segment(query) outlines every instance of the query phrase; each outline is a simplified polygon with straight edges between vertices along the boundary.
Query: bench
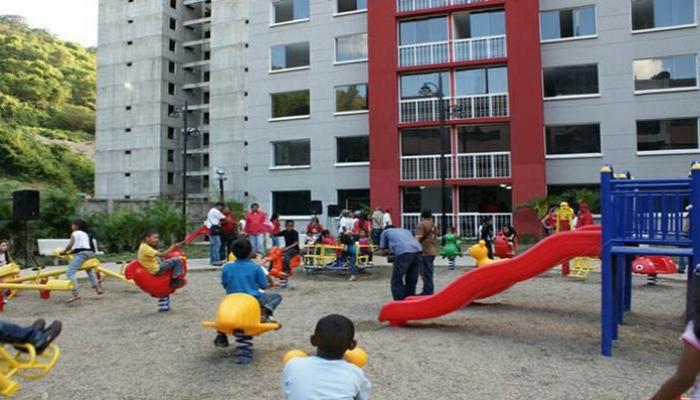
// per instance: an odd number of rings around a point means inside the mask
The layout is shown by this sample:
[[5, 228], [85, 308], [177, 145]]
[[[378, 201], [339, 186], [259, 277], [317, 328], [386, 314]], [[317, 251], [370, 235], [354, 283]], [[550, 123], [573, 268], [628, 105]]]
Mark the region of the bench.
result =
[[[54, 256], [54, 251], [56, 248], [65, 249], [71, 239], [37, 239], [38, 251], [39, 255], [46, 256]], [[96, 250], [96, 254], [105, 254], [102, 252], [100, 252], [95, 239], [93, 239], [93, 243]]]

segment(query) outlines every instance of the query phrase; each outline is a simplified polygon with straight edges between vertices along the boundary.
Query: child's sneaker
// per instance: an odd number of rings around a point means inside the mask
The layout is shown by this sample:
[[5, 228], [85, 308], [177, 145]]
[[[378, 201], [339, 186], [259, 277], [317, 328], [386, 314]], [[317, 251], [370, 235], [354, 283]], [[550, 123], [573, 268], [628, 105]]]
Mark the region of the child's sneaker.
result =
[[171, 288], [174, 289], [178, 289], [183, 287], [186, 285], [186, 281], [182, 279], [176, 279], [178, 278], [171, 280], [170, 285]]
[[78, 295], [74, 295], [65, 301], [67, 302], [65, 303], [69, 304], [81, 299], [82, 298]]
[[347, 280], [350, 281], [355, 281], [357, 280], [357, 276], [355, 275], [351, 275], [349, 279]]
[[226, 335], [222, 333], [218, 333], [214, 341], [214, 345], [217, 347], [224, 348], [229, 346], [229, 342], [227, 337]]

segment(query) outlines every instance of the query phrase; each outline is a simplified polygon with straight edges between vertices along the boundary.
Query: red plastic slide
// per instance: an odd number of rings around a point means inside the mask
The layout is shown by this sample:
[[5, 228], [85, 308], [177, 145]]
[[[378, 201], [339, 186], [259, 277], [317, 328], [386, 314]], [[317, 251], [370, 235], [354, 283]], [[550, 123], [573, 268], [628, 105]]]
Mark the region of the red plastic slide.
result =
[[413, 297], [402, 301], [392, 301], [383, 306], [379, 315], [379, 321], [387, 321], [393, 326], [402, 326], [408, 321], [435, 318], [461, 308], [475, 300], [485, 298], [499, 293], [520, 282], [537, 276], [563, 262], [576, 257], [599, 257], [601, 245], [601, 231], [592, 227], [584, 230], [559, 233], [546, 238], [521, 255], [508, 260], [503, 260], [473, 270], [461, 276], [432, 296]]

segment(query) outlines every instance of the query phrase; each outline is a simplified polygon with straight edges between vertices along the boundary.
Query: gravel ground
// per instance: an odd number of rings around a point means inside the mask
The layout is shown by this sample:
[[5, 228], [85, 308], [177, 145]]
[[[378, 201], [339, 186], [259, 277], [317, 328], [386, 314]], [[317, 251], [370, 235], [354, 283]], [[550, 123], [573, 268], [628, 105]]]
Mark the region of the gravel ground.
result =
[[[554, 271], [521, 284], [503, 294], [435, 320], [417, 322], [406, 328], [391, 328], [376, 321], [380, 306], [389, 299], [388, 268], [379, 268], [355, 282], [348, 282], [341, 276], [294, 276], [289, 289], [279, 290], [285, 298], [276, 315], [284, 328], [255, 338], [255, 363], [244, 367], [233, 364], [232, 348], [221, 350], [211, 344], [215, 332], [200, 327], [200, 321], [212, 318], [222, 293], [217, 272], [191, 273], [189, 286], [173, 297], [173, 311], [163, 314], [156, 313], [156, 301], [134, 288], [113, 280], [106, 282], [106, 293], [101, 299], [85, 288], [80, 304], [63, 305], [66, 294], [57, 294], [44, 303], [34, 294], [24, 294], [5, 307], [4, 318], [19, 323], [29, 323], [38, 317], [64, 320], [64, 331], [58, 342], [63, 354], [54, 371], [40, 382], [26, 382], [17, 399], [280, 399], [281, 358], [287, 350], [298, 348], [309, 350], [308, 338], [317, 319], [328, 313], [343, 313], [355, 321], [358, 341], [371, 357], [364, 371], [373, 383], [373, 399], [646, 399], [673, 370], [681, 348], [677, 339], [683, 327], [684, 282], [662, 281], [659, 287], [645, 287], [643, 279], [635, 279], [634, 309], [621, 329], [614, 359], [599, 357], [599, 275], [592, 275], [584, 282], [562, 280]], [[439, 288], [461, 272], [439, 268], [435, 281]]]

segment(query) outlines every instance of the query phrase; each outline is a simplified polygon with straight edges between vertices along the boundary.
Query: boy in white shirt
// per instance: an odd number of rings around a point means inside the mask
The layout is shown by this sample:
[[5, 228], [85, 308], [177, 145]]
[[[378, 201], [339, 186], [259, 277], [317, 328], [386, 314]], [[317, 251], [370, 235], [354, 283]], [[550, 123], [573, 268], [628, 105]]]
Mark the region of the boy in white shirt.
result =
[[314, 333], [311, 337], [311, 344], [317, 348], [316, 356], [294, 358], [288, 362], [284, 369], [282, 382], [284, 397], [289, 400], [364, 400], [369, 399], [371, 384], [360, 368], [344, 360], [345, 351], [355, 348], [357, 343], [354, 337], [355, 331], [354, 324], [348, 318], [341, 315], [333, 314], [325, 317], [318, 321]]
[[225, 206], [222, 202], [217, 202], [214, 207], [209, 210], [205, 224], [209, 230], [210, 261], [210, 265], [220, 265], [223, 260], [220, 260], [221, 236], [221, 221], [227, 219], [223, 212]]
[[[60, 253], [63, 255], [68, 254], [72, 254], [72, 259], [67, 269], [66, 274], [69, 280], [73, 282], [72, 296], [66, 302], [71, 303], [80, 299], [76, 274], [83, 263], [91, 258], [95, 257], [95, 250], [88, 231], [87, 223], [80, 219], [76, 219], [71, 225], [72, 234], [69, 242], [65, 249]], [[95, 273], [93, 270], [85, 270], [97, 294], [102, 295], [103, 291]]]

